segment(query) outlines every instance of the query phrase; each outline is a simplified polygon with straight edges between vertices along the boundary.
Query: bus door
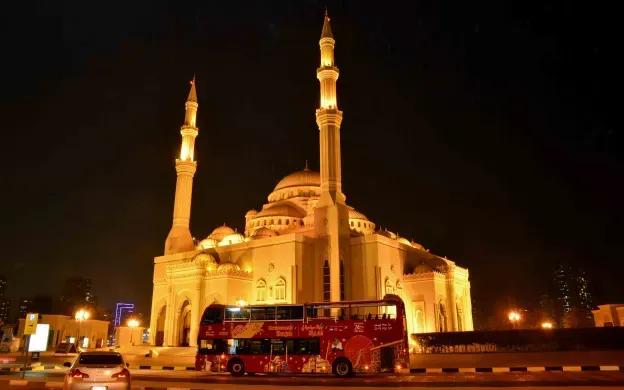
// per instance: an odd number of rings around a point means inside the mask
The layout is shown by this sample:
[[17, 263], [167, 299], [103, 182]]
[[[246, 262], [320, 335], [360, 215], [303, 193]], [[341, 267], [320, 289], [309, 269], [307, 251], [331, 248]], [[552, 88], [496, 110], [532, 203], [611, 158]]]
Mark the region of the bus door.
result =
[[394, 347], [382, 347], [380, 350], [380, 367], [381, 371], [392, 371], [394, 368]]
[[269, 362], [268, 372], [284, 372], [288, 371], [288, 360], [286, 345], [286, 340], [278, 339], [270, 339]]

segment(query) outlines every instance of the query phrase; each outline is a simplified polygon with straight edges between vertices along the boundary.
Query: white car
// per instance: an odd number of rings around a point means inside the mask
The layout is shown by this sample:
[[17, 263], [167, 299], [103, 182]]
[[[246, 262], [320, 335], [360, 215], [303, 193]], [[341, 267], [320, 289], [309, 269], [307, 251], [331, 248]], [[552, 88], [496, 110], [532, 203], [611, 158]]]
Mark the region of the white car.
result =
[[124, 360], [121, 354], [116, 352], [82, 352], [77, 357], [73, 364], [65, 363], [65, 365], [70, 367], [64, 379], [64, 390], [131, 390], [131, 382], [130, 373]]

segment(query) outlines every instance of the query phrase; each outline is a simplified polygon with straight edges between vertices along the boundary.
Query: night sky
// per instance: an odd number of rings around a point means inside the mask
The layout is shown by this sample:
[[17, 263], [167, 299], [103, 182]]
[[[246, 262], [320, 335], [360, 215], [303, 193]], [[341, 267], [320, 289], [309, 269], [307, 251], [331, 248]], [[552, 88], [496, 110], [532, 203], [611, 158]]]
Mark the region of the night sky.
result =
[[279, 179], [306, 164], [318, 170], [318, 131], [313, 113], [318, 104], [318, 43], [325, 4], [329, 9], [336, 41], [339, 105], [344, 112], [342, 130], [343, 186], [349, 203], [380, 226], [412, 239], [470, 269], [475, 307], [486, 313], [500, 296], [508, 296], [530, 305], [545, 291], [555, 265], [564, 262], [586, 269], [596, 303], [623, 303], [622, 266], [623, 172], [621, 118], [615, 116], [622, 99], [615, 82], [621, 76], [619, 14], [605, 4], [561, 2], [311, 1], [241, 1], [13, 2], [3, 5], [0, 27], [2, 48], [0, 102], [2, 125], [2, 267], [11, 297], [60, 293], [64, 278], [77, 275], [93, 278], [94, 292], [106, 306], [120, 300], [137, 302], [141, 311], [149, 311], [153, 256], [161, 255], [171, 221], [175, 183], [174, 159], [178, 153], [185, 100], [193, 73], [197, 75], [200, 132], [195, 146], [199, 169], [194, 182], [192, 232], [199, 239], [224, 222], [242, 231], [245, 211], [260, 207]]

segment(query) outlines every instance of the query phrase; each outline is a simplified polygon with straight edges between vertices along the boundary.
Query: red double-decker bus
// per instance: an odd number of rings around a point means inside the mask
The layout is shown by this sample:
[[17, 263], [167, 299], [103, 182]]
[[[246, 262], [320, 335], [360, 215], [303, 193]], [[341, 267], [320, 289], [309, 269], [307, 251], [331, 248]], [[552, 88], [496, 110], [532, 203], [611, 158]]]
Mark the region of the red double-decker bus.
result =
[[343, 377], [350, 376], [357, 372], [391, 372], [408, 368], [409, 359], [404, 304], [398, 296], [388, 295], [381, 301], [346, 301], [331, 303], [326, 302], [305, 304], [263, 305], [238, 307], [213, 304], [206, 308], [201, 321], [198, 338], [198, 352], [196, 358], [197, 370], [227, 371], [236, 376], [259, 373], [331, 373]]

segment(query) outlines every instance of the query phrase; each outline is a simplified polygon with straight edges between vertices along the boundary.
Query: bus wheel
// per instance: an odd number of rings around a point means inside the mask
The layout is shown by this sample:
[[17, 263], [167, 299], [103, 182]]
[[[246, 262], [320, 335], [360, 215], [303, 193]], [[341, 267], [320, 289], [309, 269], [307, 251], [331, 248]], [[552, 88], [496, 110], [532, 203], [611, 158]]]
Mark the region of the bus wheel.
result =
[[335, 375], [339, 377], [347, 377], [352, 376], [353, 372], [352, 366], [349, 360], [345, 358], [339, 358], [334, 361], [332, 366], [332, 370]]
[[234, 376], [241, 376], [245, 374], [244, 363], [239, 359], [232, 359], [228, 364], [228, 371]]

